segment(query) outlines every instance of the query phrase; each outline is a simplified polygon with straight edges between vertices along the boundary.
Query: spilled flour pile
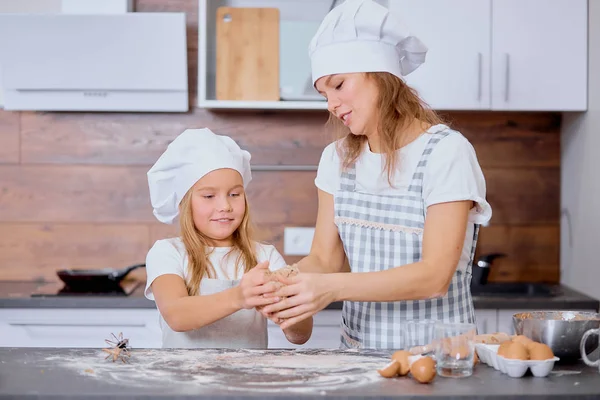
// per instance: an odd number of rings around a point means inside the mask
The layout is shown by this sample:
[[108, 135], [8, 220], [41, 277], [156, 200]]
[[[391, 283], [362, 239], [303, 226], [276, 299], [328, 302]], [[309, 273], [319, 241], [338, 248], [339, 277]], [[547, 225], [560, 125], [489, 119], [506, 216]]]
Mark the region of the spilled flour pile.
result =
[[104, 360], [105, 353], [98, 350], [80, 349], [64, 354], [50, 356], [45, 359], [49, 366], [70, 369], [94, 379], [99, 379], [106, 383], [112, 383], [132, 387], [163, 388], [175, 385], [180, 388], [199, 390], [279, 392], [283, 389], [293, 392], [318, 393], [341, 389], [345, 390], [382, 380], [377, 370], [389, 362], [389, 355], [380, 353], [359, 353], [355, 351], [306, 350], [286, 351], [279, 350], [179, 349], [133, 349], [128, 364]]

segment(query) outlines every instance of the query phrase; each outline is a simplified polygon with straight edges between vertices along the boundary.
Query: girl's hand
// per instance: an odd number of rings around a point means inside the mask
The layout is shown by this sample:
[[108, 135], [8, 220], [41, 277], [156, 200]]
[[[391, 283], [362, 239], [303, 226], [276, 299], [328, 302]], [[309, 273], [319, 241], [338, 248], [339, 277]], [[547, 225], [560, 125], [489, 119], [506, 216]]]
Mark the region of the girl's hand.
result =
[[278, 277], [279, 281], [286, 285], [272, 294], [266, 295], [267, 298], [276, 297], [281, 298], [281, 300], [273, 304], [265, 306], [260, 312], [272, 319], [283, 319], [284, 321], [279, 324], [281, 329], [285, 329], [305, 319], [310, 317], [323, 309], [332, 302], [335, 301], [336, 295], [332, 287], [334, 274], [323, 274], [301, 273], [298, 275], [290, 278]]
[[[269, 263], [267, 260], [258, 264], [248, 272], [244, 274], [237, 289], [238, 298], [237, 303], [240, 309], [250, 309], [256, 307], [264, 306], [279, 301], [279, 297], [272, 294], [278, 287], [277, 282], [269, 282], [265, 272], [267, 272]], [[262, 296], [269, 293], [269, 296]]]

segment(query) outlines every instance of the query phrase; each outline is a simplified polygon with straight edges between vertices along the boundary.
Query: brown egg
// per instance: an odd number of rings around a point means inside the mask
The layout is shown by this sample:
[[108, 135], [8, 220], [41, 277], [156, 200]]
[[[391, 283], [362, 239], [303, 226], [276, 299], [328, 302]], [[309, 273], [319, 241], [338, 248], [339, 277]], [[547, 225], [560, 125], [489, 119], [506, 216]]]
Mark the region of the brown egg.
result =
[[435, 377], [436, 373], [435, 361], [430, 357], [425, 356], [419, 359], [412, 363], [410, 370], [411, 374], [415, 380], [421, 383], [428, 383], [432, 381]]
[[400, 365], [396, 360], [393, 360], [383, 368], [377, 371], [380, 375], [387, 378], [391, 378], [397, 376], [399, 371]]
[[506, 341], [502, 343], [501, 343], [498, 349], [498, 350], [497, 354], [500, 356], [505, 356], [506, 350], [513, 342], [511, 341]]
[[513, 342], [517, 342], [522, 344], [526, 346], [531, 343], [533, 342], [533, 340], [523, 335], [516, 335], [512, 340]]
[[553, 352], [550, 347], [545, 344], [535, 342], [531, 344], [528, 349], [529, 351], [529, 360], [545, 360], [553, 358], [554, 356]]
[[450, 352], [450, 356], [455, 359], [464, 359], [468, 357], [470, 353], [468, 345], [461, 345], [459, 346], [454, 346]]
[[529, 354], [526, 347], [522, 343], [518, 342], [512, 342], [505, 351], [503, 356], [508, 359], [529, 360]]
[[479, 358], [477, 353], [475, 350], [473, 360], [473, 365], [477, 365], [475, 364], [479, 363]]
[[410, 369], [409, 356], [411, 356], [410, 352], [409, 352], [405, 350], [400, 350], [395, 352], [394, 352], [392, 356], [392, 360], [396, 360], [400, 365], [399, 372], [397, 373], [401, 376], [407, 375]]

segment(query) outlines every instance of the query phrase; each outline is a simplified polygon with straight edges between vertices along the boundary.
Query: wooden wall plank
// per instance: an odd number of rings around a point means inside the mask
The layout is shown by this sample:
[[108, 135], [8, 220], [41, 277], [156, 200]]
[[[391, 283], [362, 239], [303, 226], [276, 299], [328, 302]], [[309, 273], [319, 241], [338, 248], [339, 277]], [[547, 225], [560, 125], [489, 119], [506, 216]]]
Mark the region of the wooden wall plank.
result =
[[103, 222], [125, 223], [151, 220], [152, 215], [146, 178], [146, 169], [138, 167], [50, 166], [0, 166], [0, 221], [7, 222], [82, 222], [86, 223]]
[[560, 167], [560, 137], [561, 117], [559, 113], [500, 112], [454, 112], [444, 116], [452, 126], [461, 131], [473, 144], [482, 167], [505, 167], [509, 168], [528, 167]]
[[[325, 133], [324, 126], [327, 117], [325, 112], [285, 112], [256, 114], [251, 112], [229, 113], [214, 113], [197, 109], [185, 114], [77, 114], [65, 113], [55, 114], [23, 113], [22, 141], [23, 163], [54, 163], [141, 165], [153, 163], [171, 140], [187, 128], [209, 127], [217, 133], [230, 135], [243, 147], [250, 151], [256, 164], [294, 164], [317, 165], [322, 150], [333, 138]], [[455, 113], [448, 115], [453, 127], [461, 132], [471, 141], [483, 168], [548, 167], [560, 167], [560, 119], [551, 113], [505, 113], [483, 112], [481, 113]]]
[[252, 154], [252, 164], [288, 164], [317, 165], [322, 151], [330, 139], [322, 132], [327, 114], [306, 112], [278, 113], [260, 116], [253, 113], [220, 114], [196, 109], [193, 113], [181, 114], [122, 114], [23, 113], [22, 132], [22, 143], [23, 163], [140, 165], [152, 165], [171, 141], [186, 129], [207, 127], [219, 134], [229, 135]]
[[[155, 222], [151, 211], [146, 177], [147, 167], [75, 166], [29, 166], [0, 166], [0, 221], [17, 221], [100, 222]], [[493, 208], [492, 224], [515, 224], [519, 225], [558, 223], [559, 204], [558, 193], [559, 169], [506, 170], [494, 169], [484, 171], [488, 187], [488, 198]], [[315, 171], [272, 172], [256, 171], [248, 191], [253, 217], [257, 223], [302, 224], [306, 226], [313, 225], [316, 217], [317, 193], [314, 184]]]
[[7, 163], [18, 163], [20, 158], [19, 151], [19, 128], [20, 114], [16, 112], [5, 111], [0, 109], [0, 164]]
[[491, 253], [504, 253], [508, 256], [496, 260], [491, 270], [489, 280], [494, 281], [531, 281], [557, 283], [560, 278], [559, 260], [560, 244], [560, 226], [556, 225], [528, 226], [508, 226], [504, 225], [483, 227], [480, 232], [476, 257]]
[[[148, 246], [148, 227], [143, 225], [117, 224], [106, 225], [100, 224], [62, 224], [48, 223], [44, 224], [0, 223], [0, 279], [18, 280], [23, 279], [45, 279], [56, 280], [55, 270], [66, 268], [121, 268], [144, 261]], [[145, 272], [141, 271], [141, 275], [145, 280]]]
[[484, 169], [484, 175], [486, 179], [487, 193], [486, 197], [492, 208], [493, 215], [490, 224], [514, 224], [518, 225], [539, 224], [558, 224], [560, 213], [560, 168], [542, 168], [524, 169], [520, 168], [510, 169]]

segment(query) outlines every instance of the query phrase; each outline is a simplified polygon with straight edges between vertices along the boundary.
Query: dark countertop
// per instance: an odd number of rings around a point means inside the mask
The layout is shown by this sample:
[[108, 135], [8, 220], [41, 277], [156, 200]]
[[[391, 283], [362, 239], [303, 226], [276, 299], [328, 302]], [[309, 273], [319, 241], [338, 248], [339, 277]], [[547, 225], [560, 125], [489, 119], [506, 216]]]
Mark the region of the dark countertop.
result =
[[[136, 281], [125, 283], [126, 291], [132, 293], [127, 296], [83, 296], [79, 295], [57, 296], [53, 294], [62, 288], [62, 282], [6, 281], [0, 281], [0, 308], [156, 308], [155, 303], [146, 299], [143, 294], [144, 284]], [[557, 286], [559, 294], [554, 297], [521, 297], [508, 295], [478, 296], [473, 297], [474, 304], [476, 309], [511, 309], [598, 310], [600, 306], [599, 301], [563, 285]], [[330, 304], [326, 309], [341, 309], [342, 302]]]
[[466, 398], [471, 399], [600, 399], [600, 377], [598, 369], [579, 364], [561, 366], [557, 363], [550, 375], [544, 378], [536, 378], [529, 374], [521, 378], [512, 378], [483, 364], [476, 365], [473, 376], [466, 378], [445, 378], [438, 376], [429, 384], [419, 384], [410, 376], [388, 379], [379, 376], [375, 370], [388, 363], [390, 353], [383, 353], [330, 350], [233, 350], [133, 349], [128, 364], [103, 359], [105, 354], [99, 349], [0, 348], [0, 399], [43, 399], [92, 398], [96, 400], [114, 398], [158, 399], [209, 398], [229, 399], [266, 398], [273, 399], [324, 398], [413, 399], [417, 398], [444, 399]]

